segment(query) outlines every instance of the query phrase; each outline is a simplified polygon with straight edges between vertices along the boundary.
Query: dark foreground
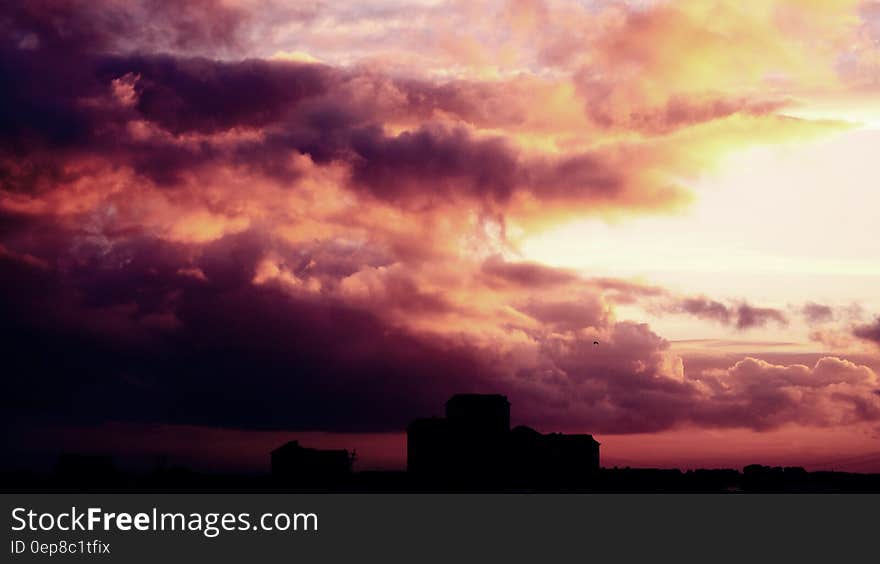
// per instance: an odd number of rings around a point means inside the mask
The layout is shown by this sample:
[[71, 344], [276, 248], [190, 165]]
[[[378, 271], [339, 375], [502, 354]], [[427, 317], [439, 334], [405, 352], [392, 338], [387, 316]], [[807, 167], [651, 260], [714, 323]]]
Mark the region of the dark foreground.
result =
[[713, 469], [681, 471], [676, 469], [603, 468], [572, 483], [554, 483], [551, 479], [538, 483], [501, 483], [497, 480], [469, 481], [460, 479], [454, 482], [437, 478], [421, 479], [403, 472], [385, 471], [355, 472], [332, 481], [317, 480], [309, 483], [287, 480], [269, 475], [232, 475], [199, 473], [181, 468], [175, 468], [143, 473], [128, 473], [109, 468], [88, 473], [54, 472], [49, 474], [27, 473], [9, 473], [0, 475], [0, 490], [7, 492], [118, 492], [233, 493], [300, 492], [389, 493], [497, 492], [546, 493], [869, 493], [880, 493], [880, 474], [863, 474], [827, 471], [809, 472], [797, 467], [773, 467], [750, 465], [741, 471], [734, 469]]

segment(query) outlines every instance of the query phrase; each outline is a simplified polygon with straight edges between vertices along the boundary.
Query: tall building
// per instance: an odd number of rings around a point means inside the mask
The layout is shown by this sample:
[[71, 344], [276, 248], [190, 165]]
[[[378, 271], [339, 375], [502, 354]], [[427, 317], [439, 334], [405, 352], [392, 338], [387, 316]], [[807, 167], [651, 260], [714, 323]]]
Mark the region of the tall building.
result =
[[510, 429], [510, 403], [506, 396], [498, 394], [455, 394], [445, 404], [446, 419], [453, 424], [467, 430], [472, 433], [500, 434], [507, 433]]

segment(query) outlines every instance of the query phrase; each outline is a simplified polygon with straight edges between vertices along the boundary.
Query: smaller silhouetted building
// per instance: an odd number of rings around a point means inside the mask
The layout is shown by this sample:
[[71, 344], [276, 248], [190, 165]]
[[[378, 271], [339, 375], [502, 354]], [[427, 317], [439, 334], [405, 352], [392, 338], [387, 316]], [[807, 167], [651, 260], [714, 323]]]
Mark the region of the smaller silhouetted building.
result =
[[533, 486], [550, 485], [555, 487], [580, 485], [599, 470], [599, 443], [589, 434], [569, 434], [555, 433], [543, 434], [526, 426], [518, 426], [510, 432], [510, 472], [513, 483]]
[[305, 486], [333, 484], [341, 482], [351, 475], [353, 456], [345, 449], [329, 450], [303, 447], [296, 441], [291, 441], [272, 451], [270, 456], [272, 473], [275, 478], [288, 483]]

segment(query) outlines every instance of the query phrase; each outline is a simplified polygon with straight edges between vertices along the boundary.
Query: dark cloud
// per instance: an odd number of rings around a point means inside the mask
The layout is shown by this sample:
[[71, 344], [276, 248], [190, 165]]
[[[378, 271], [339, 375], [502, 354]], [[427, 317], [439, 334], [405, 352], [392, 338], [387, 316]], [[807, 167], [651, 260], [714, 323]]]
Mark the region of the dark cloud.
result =
[[833, 320], [834, 316], [833, 309], [829, 306], [812, 302], [808, 302], [802, 308], [801, 312], [805, 319], [809, 323], [823, 323]]
[[715, 321], [725, 325], [734, 324], [737, 329], [744, 330], [764, 326], [772, 322], [783, 326], [788, 324], [788, 319], [784, 312], [778, 309], [757, 307], [744, 303], [729, 306], [723, 303], [704, 297], [688, 297], [675, 300], [666, 307], [667, 311], [692, 315], [698, 318]]
[[76, 103], [79, 98], [98, 96], [101, 92], [101, 84], [81, 68], [90, 66], [88, 60], [80, 61], [80, 65], [74, 65], [74, 58], [66, 54], [57, 56], [40, 50], [35, 52], [20, 49], [0, 39], [0, 74], [6, 77], [7, 85], [0, 92], [0, 149], [20, 157], [30, 151], [45, 147], [52, 148], [77, 146], [89, 142], [92, 135], [92, 123], [103, 119], [97, 110]]
[[773, 322], [784, 326], [788, 324], [787, 316], [781, 311], [773, 308], [762, 308], [750, 306], [749, 304], [743, 303], [736, 308], [736, 327], [739, 329], [746, 329], [765, 326], [767, 323]]
[[857, 325], [853, 330], [853, 335], [858, 338], [864, 340], [880, 345], [880, 316], [872, 323]]
[[236, 46], [240, 39], [239, 35], [248, 18], [245, 12], [220, 0], [193, 0], [183, 3], [167, 0], [137, 0], [122, 3], [109, 0], [27, 0], [10, 4], [3, 9], [4, 18], [0, 22], [7, 36], [23, 48], [28, 50], [45, 49], [64, 52], [126, 51], [149, 50], [184, 50], [188, 52], [203, 49], [215, 51]]
[[156, 56], [115, 57], [102, 64], [98, 72], [106, 83], [115, 78], [130, 75], [134, 78], [134, 91], [137, 96], [136, 111], [144, 118], [175, 134], [194, 132], [212, 133], [236, 127], [259, 128], [278, 121], [304, 99], [326, 93], [331, 84], [331, 71], [323, 66], [253, 60], [234, 62], [223, 62], [199, 58], [179, 58]]
[[701, 297], [694, 298], [685, 298], [677, 305], [681, 312], [687, 313], [703, 319], [710, 319], [724, 324], [728, 324], [733, 316], [733, 314], [727, 306], [719, 302]]
[[[350, 171], [350, 188], [413, 209], [462, 199], [492, 208], [508, 206], [515, 194], [525, 193], [545, 201], [642, 207], [662, 205], [682, 196], [675, 187], [644, 190], [619, 161], [638, 157], [589, 152], [555, 156], [532, 154], [517, 147], [502, 135], [476, 135], [468, 124], [485, 121], [485, 87], [390, 77], [365, 69], [335, 69], [322, 65], [256, 60], [220, 60], [191, 56], [199, 45], [219, 46], [234, 42], [242, 15], [223, 4], [205, 0], [178, 9], [171, 2], [139, 2], [125, 10], [113, 2], [26, 3], [8, 13], [2, 26], [8, 33], [0, 45], [0, 67], [9, 84], [0, 97], [0, 179], [23, 190], [55, 185], [62, 171], [70, 175], [70, 162], [94, 157], [112, 161], [114, 167], [129, 166], [152, 181], [165, 186], [180, 184], [210, 165], [236, 165], [286, 182], [298, 176], [289, 163], [291, 154], [306, 154], [319, 165], [342, 164]], [[260, 131], [251, 137], [218, 135], [234, 130]], [[155, 54], [168, 43], [172, 55]], [[448, 125], [450, 115], [461, 121]]]
[[209, 247], [194, 264], [204, 272], [205, 280], [178, 275], [178, 266], [186, 263], [185, 252], [153, 241], [140, 241], [114, 251], [128, 258], [122, 264], [107, 256], [102, 264], [79, 265], [68, 271], [36, 267], [10, 257], [0, 257], [2, 288], [3, 407], [4, 412], [76, 423], [112, 420], [200, 424], [249, 428], [304, 429], [399, 430], [414, 416], [432, 412], [451, 392], [478, 388], [493, 371], [471, 349], [436, 338], [425, 338], [388, 325], [373, 314], [331, 300], [299, 299], [271, 284], [257, 286], [249, 282], [261, 247], [250, 235], [228, 239]]
[[487, 277], [490, 284], [495, 283], [507, 284], [530, 288], [539, 288], [557, 286], [573, 282], [579, 279], [577, 275], [568, 270], [550, 267], [532, 262], [509, 262], [498, 256], [490, 258], [483, 262], [481, 270]]
[[353, 180], [384, 199], [395, 200], [404, 195], [418, 194], [427, 183], [433, 189], [426, 195], [439, 197], [457, 192], [476, 195], [495, 201], [505, 202], [517, 186], [519, 169], [516, 154], [499, 137], [482, 140], [475, 139], [464, 129], [423, 127], [413, 132], [404, 132], [394, 137], [386, 136], [379, 127], [356, 130], [351, 140]]
[[[0, 62], [12, 85], [2, 96], [3, 113], [0, 117], [0, 148], [7, 147], [2, 174], [9, 182], [25, 188], [51, 184], [69, 160], [91, 155], [113, 160], [114, 166], [127, 165], [160, 185], [180, 184], [189, 173], [199, 174], [206, 165], [235, 165], [287, 182], [298, 175], [288, 162], [292, 154], [304, 154], [320, 165], [343, 164], [350, 170], [350, 188], [410, 208], [463, 199], [504, 207], [516, 192], [528, 192], [548, 201], [645, 203], [625, 185], [627, 180], [599, 155], [587, 154], [550, 159], [525, 155], [500, 136], [477, 137], [465, 127], [426, 122], [412, 130], [390, 135], [381, 121], [391, 118], [381, 97], [368, 103], [337, 95], [340, 90], [365, 87], [361, 83], [378, 78], [333, 70], [323, 66], [250, 60], [237, 62], [149, 55], [100, 55], [92, 53], [27, 51], [6, 44]], [[261, 130], [258, 137], [209, 137], [217, 133], [245, 129]], [[151, 123], [156, 129], [133, 135], [131, 123]], [[15, 164], [16, 155], [28, 153], [27, 170]], [[180, 138], [186, 134], [201, 134], [201, 139]], [[661, 200], [675, 195], [663, 193]]]

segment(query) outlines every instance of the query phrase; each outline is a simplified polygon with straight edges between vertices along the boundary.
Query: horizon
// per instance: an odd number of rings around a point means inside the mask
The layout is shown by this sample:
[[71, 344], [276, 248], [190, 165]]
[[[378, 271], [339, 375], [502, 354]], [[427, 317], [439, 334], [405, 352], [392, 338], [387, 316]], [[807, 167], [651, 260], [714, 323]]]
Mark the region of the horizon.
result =
[[[154, 428], [113, 424], [111, 429], [97, 436], [114, 436], [114, 442], [95, 441], [86, 430], [57, 430], [51, 433], [61, 441], [54, 443], [47, 436], [41, 440], [38, 461], [12, 468], [43, 473], [52, 472], [61, 454], [109, 455], [120, 470], [140, 472], [157, 469], [160, 460], [163, 468], [179, 467], [206, 473], [259, 475], [269, 473], [269, 452], [289, 441], [298, 441], [304, 448], [343, 449], [356, 454], [353, 471], [406, 471], [406, 433], [345, 433], [270, 431], [248, 431], [187, 426], [162, 426]], [[738, 445], [737, 454], [731, 456], [729, 448], [701, 449], [684, 460], [676, 460], [677, 451], [665, 445], [646, 450], [643, 446], [648, 437], [608, 434], [601, 447], [600, 467], [607, 468], [677, 469], [683, 471], [702, 469], [735, 469], [740, 472], [747, 465], [758, 464], [773, 467], [802, 467], [809, 471], [828, 471], [878, 474], [880, 451], [841, 456], [838, 451], [825, 452], [825, 458], [821, 457], [821, 447], [798, 454], [758, 451], [754, 454], [742, 454], [744, 445]], [[670, 438], [667, 433], [661, 439], [685, 443], [691, 453], [695, 442], [692, 430], [683, 430]], [[633, 443], [641, 458], [636, 460], [619, 457], [620, 442]], [[538, 429], [543, 433], [554, 433], [553, 429]]]
[[291, 4], [253, 0], [17, 2], [0, 10], [0, 197], [0, 390], [7, 469], [44, 469], [62, 451], [105, 452], [136, 467], [164, 455], [171, 463], [223, 473], [268, 466], [268, 444], [301, 438], [306, 447], [358, 449], [360, 469], [405, 467], [405, 425], [415, 417], [437, 414], [452, 393], [498, 391], [511, 399], [514, 422], [545, 432], [586, 433], [602, 442], [602, 466], [740, 468], [751, 463], [880, 473], [880, 238], [875, 234], [880, 198], [876, 171], [880, 132], [880, 1], [733, 0], [496, 0], [479, 3], [437, 0]]

